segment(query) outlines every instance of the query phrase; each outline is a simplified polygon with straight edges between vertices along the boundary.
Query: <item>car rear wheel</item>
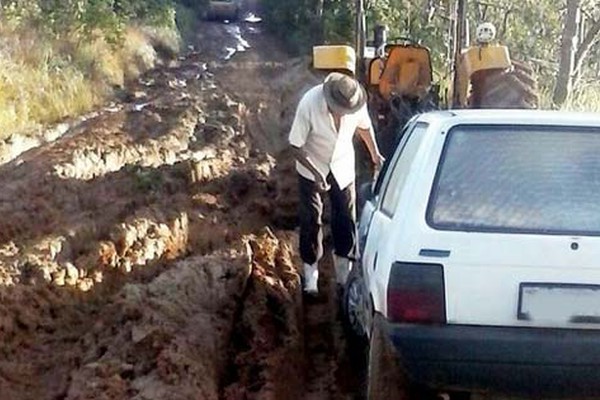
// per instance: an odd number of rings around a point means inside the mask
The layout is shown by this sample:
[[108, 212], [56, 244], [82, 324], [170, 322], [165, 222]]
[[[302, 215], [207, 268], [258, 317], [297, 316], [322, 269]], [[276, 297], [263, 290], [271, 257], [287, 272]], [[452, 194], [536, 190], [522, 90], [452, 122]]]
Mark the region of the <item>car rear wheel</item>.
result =
[[362, 339], [366, 338], [366, 332], [364, 327], [365, 317], [365, 302], [362, 276], [359, 267], [356, 263], [352, 269], [347, 279], [343, 294], [342, 305], [344, 320], [347, 330], [353, 339]]
[[367, 396], [369, 400], [386, 400], [390, 399], [399, 400], [417, 399], [409, 394], [409, 389], [410, 383], [406, 372], [400, 364], [392, 344], [384, 331], [382, 317], [377, 314], [374, 319], [369, 345], [368, 378]]

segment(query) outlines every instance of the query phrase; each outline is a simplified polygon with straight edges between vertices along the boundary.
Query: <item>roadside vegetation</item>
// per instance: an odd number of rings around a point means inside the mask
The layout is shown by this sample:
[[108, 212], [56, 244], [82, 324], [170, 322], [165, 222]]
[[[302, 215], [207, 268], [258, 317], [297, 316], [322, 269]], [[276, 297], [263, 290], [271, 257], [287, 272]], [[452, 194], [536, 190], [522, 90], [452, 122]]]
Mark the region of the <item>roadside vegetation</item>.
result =
[[164, 0], [10, 0], [0, 2], [0, 139], [4, 139], [12, 134], [33, 131], [40, 125], [57, 122], [67, 117], [87, 112], [105, 101], [107, 97], [123, 86], [126, 81], [176, 55], [181, 45], [181, 37], [190, 31], [195, 19], [194, 13], [202, 7], [203, 2]]
[[[15, 133], [37, 132], [40, 127], [92, 110], [141, 73], [176, 55], [185, 39], [190, 37], [200, 12], [208, 0], [5, 0], [0, 2], [0, 141]], [[481, 21], [491, 21], [498, 27], [498, 39], [510, 48], [512, 57], [532, 64], [539, 77], [542, 107], [547, 108], [600, 111], [600, 47], [598, 39], [600, 31], [600, 8], [595, 0], [561, 0], [558, 5], [552, 0], [497, 1], [493, 4], [469, 0], [470, 34]], [[330, 0], [261, 0], [264, 19], [269, 28], [285, 39], [289, 50], [298, 54], [308, 54], [312, 45], [320, 43], [353, 43], [355, 10], [354, 1]], [[376, 23], [388, 25], [390, 37], [410, 37], [430, 48], [437, 81], [444, 85], [448, 80], [451, 65], [452, 43], [449, 35], [454, 9], [452, 0], [366, 0], [368, 25], [372, 28]]]
[[[499, 41], [508, 46], [514, 59], [526, 61], [534, 67], [539, 77], [542, 104], [543, 108], [560, 108], [574, 110], [600, 111], [600, 56], [600, 3], [596, 0], [524, 0], [517, 2], [510, 0], [500, 0], [493, 2], [468, 0], [469, 32], [473, 38], [477, 24], [486, 21], [494, 23], [497, 28]], [[364, 0], [367, 7], [367, 23], [370, 29], [377, 23], [388, 25], [390, 38], [409, 37], [430, 48], [437, 81], [443, 82], [447, 80], [451, 65], [452, 45], [450, 30], [454, 12], [455, 0]], [[319, 43], [344, 43], [353, 44], [355, 1], [329, 0], [263, 0], [266, 22], [273, 31], [286, 38], [290, 49], [304, 53], [311, 45]]]

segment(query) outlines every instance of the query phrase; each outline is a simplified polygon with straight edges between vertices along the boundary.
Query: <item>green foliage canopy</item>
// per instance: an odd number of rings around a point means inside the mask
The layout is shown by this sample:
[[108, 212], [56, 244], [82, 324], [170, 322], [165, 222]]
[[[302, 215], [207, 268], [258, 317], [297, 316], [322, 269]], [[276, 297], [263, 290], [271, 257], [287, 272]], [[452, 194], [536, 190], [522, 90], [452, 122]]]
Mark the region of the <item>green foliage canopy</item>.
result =
[[[175, 8], [178, 2], [174, 0], [4, 0], [2, 4], [2, 18], [4, 22], [15, 25], [28, 25], [44, 31], [56, 37], [75, 35], [84, 39], [100, 33], [112, 42], [118, 42], [126, 24], [132, 22], [139, 22], [154, 26], [172, 27], [175, 23]], [[204, 5], [206, 1], [182, 0], [183, 5], [191, 7], [198, 7]]]
[[[494, 23], [498, 30], [498, 41], [508, 46], [514, 59], [526, 61], [533, 65], [538, 73], [543, 90], [551, 90], [557, 70], [566, 0], [522, 0], [517, 2], [512, 0], [480, 1], [467, 0], [467, 7], [469, 32], [472, 37], [478, 24], [485, 21]], [[318, 43], [353, 43], [355, 7], [353, 0], [262, 0], [266, 22], [270, 28], [286, 40], [291, 47], [301, 53], [307, 53], [312, 45]], [[451, 67], [452, 32], [451, 30], [455, 0], [364, 0], [367, 5], [367, 21], [370, 29], [376, 24], [386, 24], [389, 29], [389, 37], [409, 37], [430, 48], [433, 62], [438, 79], [447, 76]], [[590, 48], [590, 55], [581, 73], [583, 79], [598, 79], [600, 64], [595, 56], [600, 54], [599, 45]], [[600, 8], [597, 0], [582, 0], [583, 15], [591, 21], [600, 20]]]

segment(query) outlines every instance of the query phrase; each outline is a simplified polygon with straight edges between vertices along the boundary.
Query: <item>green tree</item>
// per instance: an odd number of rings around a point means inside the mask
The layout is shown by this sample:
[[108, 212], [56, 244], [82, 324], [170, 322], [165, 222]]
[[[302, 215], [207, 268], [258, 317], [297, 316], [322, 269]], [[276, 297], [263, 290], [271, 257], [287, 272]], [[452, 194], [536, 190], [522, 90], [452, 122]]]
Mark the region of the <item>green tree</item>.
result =
[[56, 36], [69, 36], [78, 35], [85, 39], [98, 32], [102, 33], [111, 41], [118, 41], [124, 24], [130, 21], [141, 21], [152, 25], [165, 26], [173, 24], [175, 0], [6, 0], [1, 3], [3, 19], [16, 23], [34, 26], [42, 29]]
[[567, 0], [566, 9], [561, 40], [560, 51], [559, 67], [553, 94], [553, 100], [556, 105], [560, 106], [564, 104], [582, 76], [586, 71], [586, 60], [588, 56], [594, 49], [600, 35], [600, 19], [596, 12], [596, 4], [592, 3], [593, 9], [586, 11], [586, 6], [590, 6], [579, 0]]

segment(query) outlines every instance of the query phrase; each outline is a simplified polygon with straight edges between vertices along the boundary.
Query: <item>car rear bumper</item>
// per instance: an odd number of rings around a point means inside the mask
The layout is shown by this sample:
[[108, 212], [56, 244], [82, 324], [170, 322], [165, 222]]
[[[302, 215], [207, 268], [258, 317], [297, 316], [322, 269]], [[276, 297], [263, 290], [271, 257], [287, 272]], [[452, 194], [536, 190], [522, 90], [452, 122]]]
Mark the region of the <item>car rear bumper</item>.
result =
[[448, 390], [455, 389], [564, 397], [600, 395], [600, 331], [594, 331], [466, 326], [438, 326], [432, 327], [387, 323], [386, 331], [414, 380], [435, 388]]

